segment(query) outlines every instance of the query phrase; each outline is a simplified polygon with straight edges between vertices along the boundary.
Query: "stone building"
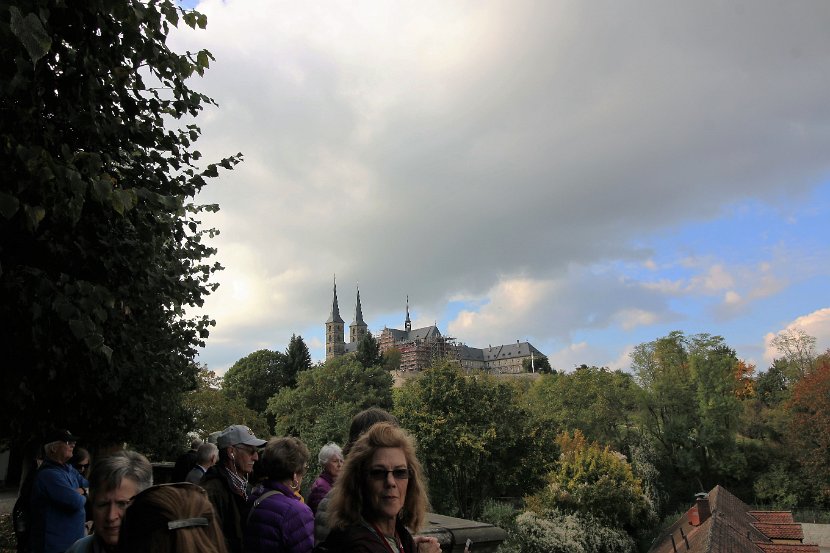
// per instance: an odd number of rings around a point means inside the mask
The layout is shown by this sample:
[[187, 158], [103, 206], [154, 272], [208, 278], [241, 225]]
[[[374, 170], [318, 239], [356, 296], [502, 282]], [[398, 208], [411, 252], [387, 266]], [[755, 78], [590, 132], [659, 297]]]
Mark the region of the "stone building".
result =
[[[514, 374], [524, 372], [523, 360], [543, 357], [542, 353], [528, 342], [520, 342], [484, 348], [476, 348], [457, 343], [454, 338], [442, 335], [436, 325], [413, 329], [409, 311], [409, 301], [407, 296], [404, 329], [384, 328], [377, 337], [382, 354], [396, 348], [401, 354], [400, 371], [405, 374], [420, 371], [440, 359], [449, 359], [458, 363], [467, 370], [480, 370], [502, 374]], [[349, 325], [349, 343], [344, 340], [344, 322], [340, 315], [335, 281], [331, 313], [326, 323], [326, 359], [356, 351], [358, 342], [369, 330], [363, 319], [359, 288], [357, 292], [354, 321]]]

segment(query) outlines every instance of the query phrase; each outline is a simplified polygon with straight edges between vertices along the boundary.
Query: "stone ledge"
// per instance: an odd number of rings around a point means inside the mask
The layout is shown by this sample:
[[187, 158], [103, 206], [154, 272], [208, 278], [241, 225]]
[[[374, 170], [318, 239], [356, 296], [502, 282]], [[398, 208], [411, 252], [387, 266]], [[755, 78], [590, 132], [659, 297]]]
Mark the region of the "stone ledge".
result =
[[494, 553], [506, 537], [506, 533], [500, 528], [486, 523], [440, 515], [433, 513], [427, 513], [427, 522], [419, 535], [436, 537], [441, 545], [442, 553], [462, 553], [467, 539], [471, 539], [470, 553]]

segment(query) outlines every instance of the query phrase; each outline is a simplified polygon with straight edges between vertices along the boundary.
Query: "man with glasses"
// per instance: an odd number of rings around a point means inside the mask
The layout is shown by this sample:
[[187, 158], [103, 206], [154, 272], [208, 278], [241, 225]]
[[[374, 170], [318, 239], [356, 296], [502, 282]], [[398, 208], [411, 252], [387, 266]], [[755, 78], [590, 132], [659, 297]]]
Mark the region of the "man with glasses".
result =
[[74, 542], [85, 535], [85, 506], [87, 499], [88, 483], [69, 462], [72, 457], [77, 437], [67, 430], [61, 429], [53, 432], [46, 438], [44, 448], [46, 456], [35, 477], [30, 504], [30, 513], [32, 517], [31, 550], [35, 553], [62, 553]]
[[93, 534], [79, 540], [66, 553], [108, 553], [116, 551], [122, 524], [126, 510], [134, 496], [153, 485], [152, 467], [146, 457], [134, 451], [119, 451], [108, 456], [100, 458], [94, 462], [90, 476], [90, 496], [93, 525]]
[[256, 437], [249, 427], [242, 425], [231, 425], [218, 436], [217, 443], [219, 450], [219, 462], [206, 473], [201, 483], [212, 502], [224, 534], [229, 553], [240, 553], [242, 549], [242, 539], [243, 533], [242, 522], [247, 518], [248, 478], [253, 469], [254, 462], [258, 460], [258, 449], [267, 442]]

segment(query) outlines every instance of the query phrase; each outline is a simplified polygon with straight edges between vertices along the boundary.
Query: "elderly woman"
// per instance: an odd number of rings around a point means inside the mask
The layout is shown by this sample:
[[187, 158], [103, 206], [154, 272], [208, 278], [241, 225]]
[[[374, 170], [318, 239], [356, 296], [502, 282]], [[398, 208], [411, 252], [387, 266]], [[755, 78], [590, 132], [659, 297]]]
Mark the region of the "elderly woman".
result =
[[315, 515], [319, 504], [331, 489], [339, 474], [344, 461], [341, 448], [336, 443], [328, 443], [321, 448], [318, 457], [318, 461], [322, 468], [322, 471], [311, 487], [307, 503]]
[[212, 505], [204, 489], [194, 484], [182, 482], [151, 487], [136, 495], [129, 508], [129, 512], [122, 525], [118, 547], [118, 553], [227, 553], [224, 539]]
[[252, 494], [249, 503], [250, 508], [243, 539], [244, 551], [251, 552], [279, 551], [286, 553], [310, 553], [314, 546], [314, 518], [310, 509], [295, 492], [299, 490], [309, 459], [309, 450], [299, 439], [292, 437], [272, 438], [265, 446], [260, 462], [266, 478], [259, 489]]
[[410, 532], [417, 532], [424, 520], [428, 503], [428, 492], [420, 464], [416, 456], [414, 441], [405, 431], [389, 423], [378, 423], [371, 427], [351, 448], [342, 472], [332, 491], [329, 507], [329, 519], [332, 530], [322, 547], [323, 551], [338, 552], [377, 553], [436, 553], [441, 550], [436, 538], [413, 538]]
[[97, 458], [92, 468], [90, 476], [90, 491], [91, 511], [94, 533], [77, 541], [68, 549], [66, 553], [107, 553], [116, 551], [120, 534], [126, 511], [134, 496], [152, 485], [153, 481], [153, 469], [147, 458], [138, 452], [125, 450], [116, 452], [111, 455]]

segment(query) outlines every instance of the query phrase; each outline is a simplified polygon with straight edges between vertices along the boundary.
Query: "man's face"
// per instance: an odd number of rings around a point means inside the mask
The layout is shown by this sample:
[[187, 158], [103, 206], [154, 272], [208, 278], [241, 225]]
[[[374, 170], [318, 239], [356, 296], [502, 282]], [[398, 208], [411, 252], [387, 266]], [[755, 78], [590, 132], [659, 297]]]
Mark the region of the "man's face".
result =
[[132, 499], [138, 492], [138, 484], [133, 480], [125, 477], [118, 487], [110, 491], [95, 493], [92, 504], [92, 517], [94, 524], [95, 534], [107, 545], [112, 546], [117, 545], [122, 521], [126, 510]]
[[60, 441], [54, 448], [53, 457], [55, 461], [64, 464], [68, 462], [72, 458], [76, 442], [72, 441]]
[[230, 455], [238, 471], [242, 473], [248, 474], [252, 473], [254, 462], [258, 460], [258, 453], [256, 448], [252, 446], [242, 444], [231, 446], [231, 451]]

